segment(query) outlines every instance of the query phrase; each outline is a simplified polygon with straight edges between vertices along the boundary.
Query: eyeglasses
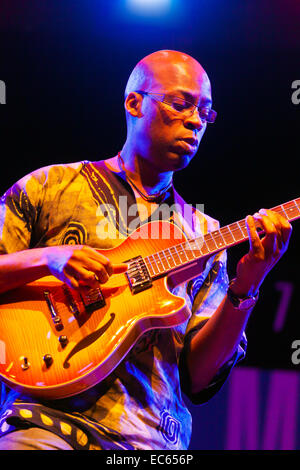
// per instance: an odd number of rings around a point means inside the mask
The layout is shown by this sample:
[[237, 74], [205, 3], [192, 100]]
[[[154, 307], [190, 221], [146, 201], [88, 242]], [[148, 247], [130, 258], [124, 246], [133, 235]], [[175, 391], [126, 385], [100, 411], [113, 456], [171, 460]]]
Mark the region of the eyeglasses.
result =
[[138, 90], [137, 93], [148, 96], [156, 101], [161, 102], [171, 107], [175, 111], [188, 117], [192, 116], [197, 107], [201, 121], [210, 123], [214, 123], [217, 116], [217, 112], [207, 107], [202, 107], [188, 101], [179, 97], [171, 96], [161, 93], [155, 93], [143, 91]]

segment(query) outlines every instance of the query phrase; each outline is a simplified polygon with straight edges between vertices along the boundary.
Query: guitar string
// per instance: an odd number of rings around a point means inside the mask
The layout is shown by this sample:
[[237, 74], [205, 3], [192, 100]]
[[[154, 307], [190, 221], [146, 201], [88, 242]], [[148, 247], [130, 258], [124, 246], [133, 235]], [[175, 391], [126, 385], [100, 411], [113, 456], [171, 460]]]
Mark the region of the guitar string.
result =
[[[152, 257], [155, 265], [159, 272], [156, 274], [161, 274], [175, 267], [188, 263], [197, 257], [193, 254], [193, 258], [188, 258], [186, 252], [199, 252], [202, 256], [219, 251], [223, 248], [228, 247], [233, 244], [247, 240], [249, 237], [247, 232], [246, 236], [243, 232], [246, 228], [246, 219], [241, 220], [223, 227], [213, 232], [209, 232], [203, 236], [195, 238], [167, 248], [168, 249], [161, 250], [144, 258], [145, 263], [150, 265], [155, 275], [155, 271], [149, 258]], [[300, 216], [300, 208], [295, 199], [279, 206], [275, 207], [271, 210], [275, 211], [281, 215], [286, 216], [287, 220], [292, 220]], [[191, 248], [191, 244], [198, 244], [198, 241], [204, 242], [208, 251], [203, 253], [202, 248]], [[298, 214], [289, 217], [286, 212], [286, 210], [281, 206], [284, 206], [288, 211], [293, 212], [298, 211]], [[221, 236], [221, 237], [225, 243], [217, 246], [216, 239]], [[165, 267], [163, 262], [161, 257], [163, 255], [170, 267]], [[211, 250], [207, 244], [212, 241], [215, 245]], [[183, 253], [186, 258], [186, 261], [182, 261], [179, 256]], [[174, 262], [174, 267], [169, 265], [168, 258]], [[242, 238], [235, 237], [236, 233], [242, 234]], [[118, 273], [114, 275], [114, 277], [126, 274], [124, 273]], [[228, 234], [231, 239], [229, 242], [225, 239]], [[163, 268], [162, 272], [157, 264], [157, 263], [161, 264]], [[179, 259], [179, 265], [174, 257], [175, 256]], [[172, 255], [171, 250], [175, 250], [177, 252]], [[171, 255], [165, 255], [167, 250]], [[227, 233], [222, 233], [222, 231], [227, 230]], [[156, 255], [159, 259], [158, 260], [154, 259]], [[293, 204], [290, 208], [286, 206]], [[190, 247], [186, 249], [185, 245]], [[178, 254], [178, 248], [180, 249]]]

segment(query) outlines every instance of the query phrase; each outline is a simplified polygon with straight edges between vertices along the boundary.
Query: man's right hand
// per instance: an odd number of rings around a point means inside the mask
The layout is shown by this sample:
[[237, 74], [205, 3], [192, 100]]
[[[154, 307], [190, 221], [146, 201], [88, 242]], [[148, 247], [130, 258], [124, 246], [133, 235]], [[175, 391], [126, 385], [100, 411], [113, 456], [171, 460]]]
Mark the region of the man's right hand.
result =
[[63, 245], [61, 246], [47, 247], [44, 252], [46, 259], [46, 263], [51, 274], [71, 287], [76, 288], [85, 285], [92, 287], [97, 287], [99, 282], [103, 284], [107, 282], [110, 276], [115, 273], [124, 273], [127, 269], [127, 265], [123, 263], [115, 265], [112, 264], [109, 259], [95, 249], [85, 245]]

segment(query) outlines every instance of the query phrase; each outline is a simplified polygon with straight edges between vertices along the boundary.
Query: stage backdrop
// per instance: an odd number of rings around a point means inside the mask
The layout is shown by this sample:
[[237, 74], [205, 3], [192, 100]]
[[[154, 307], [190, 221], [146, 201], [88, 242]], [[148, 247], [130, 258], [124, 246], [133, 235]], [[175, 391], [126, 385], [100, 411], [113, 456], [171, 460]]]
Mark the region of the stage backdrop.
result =
[[295, 450], [300, 448], [300, 416], [299, 412], [300, 398], [300, 376], [298, 372], [289, 370], [267, 370], [249, 367], [237, 367], [232, 373], [229, 379], [219, 393], [205, 405], [199, 406], [189, 404], [193, 417], [193, 431], [190, 449], [197, 450]]

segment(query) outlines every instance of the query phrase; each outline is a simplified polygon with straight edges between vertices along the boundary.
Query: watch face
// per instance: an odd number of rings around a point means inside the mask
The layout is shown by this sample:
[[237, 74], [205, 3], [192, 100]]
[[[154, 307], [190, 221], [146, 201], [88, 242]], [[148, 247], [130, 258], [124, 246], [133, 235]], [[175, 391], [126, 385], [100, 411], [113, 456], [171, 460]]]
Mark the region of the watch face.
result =
[[255, 299], [253, 298], [248, 298], [250, 299], [246, 299], [242, 301], [241, 302], [239, 306], [239, 309], [248, 309], [252, 307], [255, 303]]

